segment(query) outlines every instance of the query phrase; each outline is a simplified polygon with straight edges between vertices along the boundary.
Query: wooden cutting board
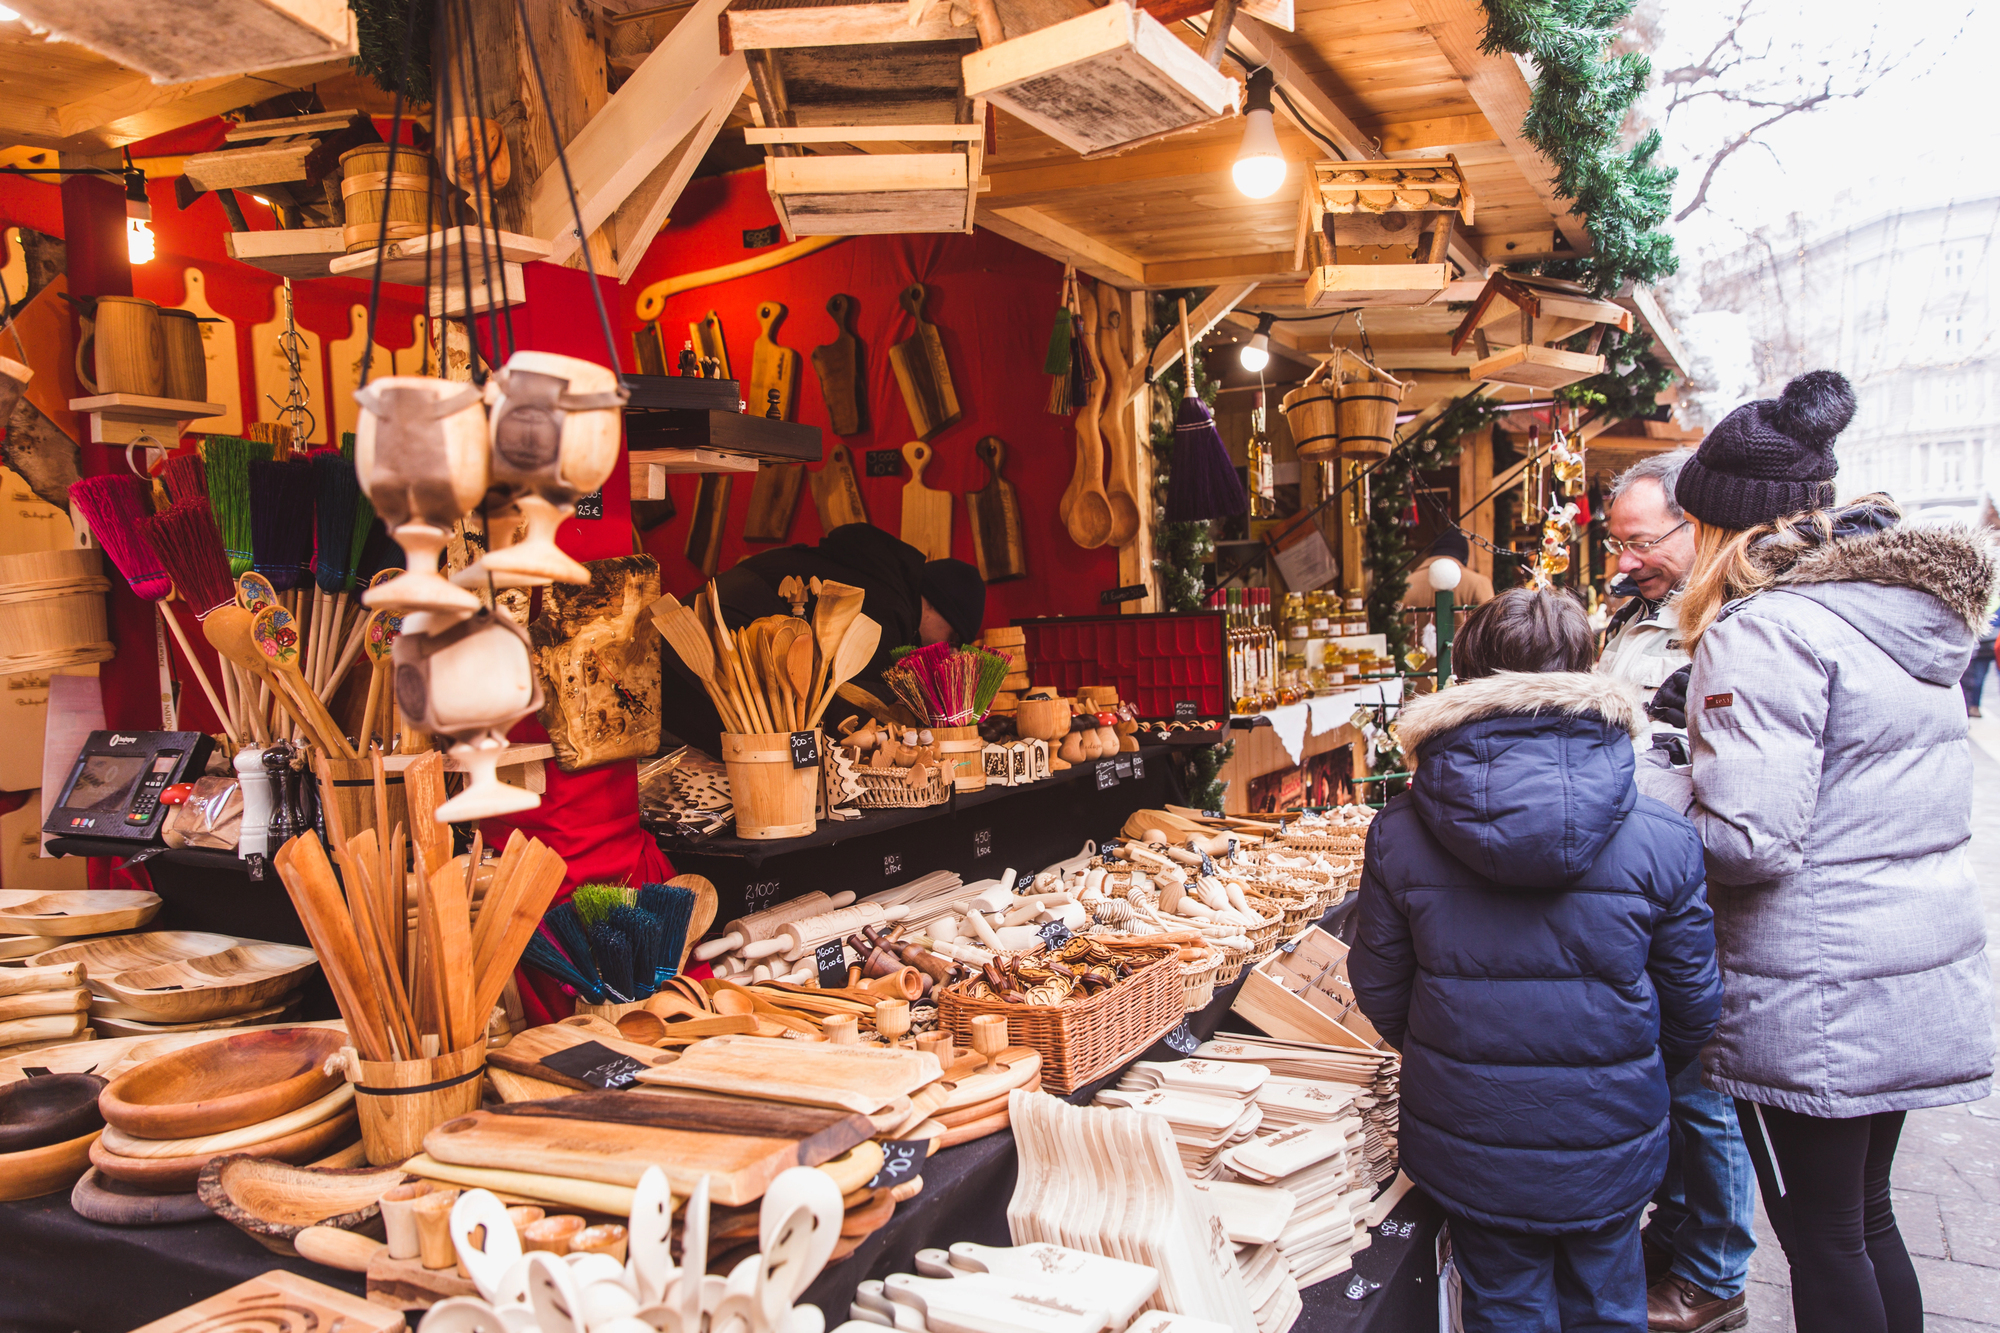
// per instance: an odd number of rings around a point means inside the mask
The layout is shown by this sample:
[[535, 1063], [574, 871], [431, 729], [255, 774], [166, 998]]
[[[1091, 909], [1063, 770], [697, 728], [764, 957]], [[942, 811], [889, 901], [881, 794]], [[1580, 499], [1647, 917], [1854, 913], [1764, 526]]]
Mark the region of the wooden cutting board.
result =
[[975, 445], [975, 452], [988, 467], [989, 479], [985, 486], [965, 495], [974, 541], [976, 559], [982, 578], [988, 583], [1026, 577], [1025, 538], [1015, 486], [1001, 474], [1007, 446], [998, 436], [986, 436]]
[[951, 498], [949, 493], [926, 486], [922, 479], [923, 470], [934, 457], [934, 449], [921, 441], [911, 441], [902, 446], [902, 453], [911, 470], [911, 477], [903, 489], [901, 539], [922, 552], [927, 560], [948, 558], [951, 553]]
[[305, 1330], [338, 1330], [342, 1333], [400, 1333], [408, 1327], [401, 1313], [293, 1273], [273, 1270], [141, 1327], [133, 1333], [247, 1333], [251, 1330], [266, 1330], [270, 1333], [301, 1333]]
[[733, 473], [705, 473], [700, 476], [694, 510], [691, 517], [685, 549], [686, 558], [703, 572], [705, 577], [713, 577], [718, 570], [721, 539], [728, 509]]
[[541, 1102], [517, 1103], [452, 1119], [426, 1135], [425, 1150], [433, 1159], [452, 1165], [518, 1170], [635, 1187], [649, 1165], [662, 1166], [673, 1192], [684, 1196], [707, 1174], [713, 1201], [737, 1206], [760, 1199], [772, 1179], [791, 1166], [818, 1166], [866, 1140], [873, 1131], [866, 1117], [847, 1112], [769, 1102], [684, 1097], [670, 1092], [592, 1092]]
[[[848, 325], [855, 303], [853, 296], [838, 293], [829, 299], [826, 308], [834, 323], [835, 336], [832, 342], [816, 348], [810, 356], [821, 386], [833, 433], [844, 436], [858, 434], [865, 428], [865, 414], [862, 399], [863, 351], [861, 343]], [[845, 521], [867, 521], [863, 518]]]
[[[711, 310], [705, 317], [689, 326], [690, 339], [697, 356], [705, 359], [713, 356], [720, 364], [719, 378], [732, 378], [721, 322], [716, 311]], [[703, 375], [709, 373], [704, 366]]]
[[786, 313], [786, 306], [766, 299], [755, 310], [761, 332], [753, 345], [753, 360], [747, 395], [749, 414], [775, 420], [791, 421], [795, 414], [800, 357], [797, 351], [778, 345], [773, 334]]
[[745, 540], [760, 542], [784, 542], [788, 536], [795, 514], [804, 476], [803, 464], [761, 463], [753, 484], [743, 532]]
[[818, 471], [808, 473], [814, 500], [824, 533], [847, 524], [869, 522], [846, 444], [834, 444], [827, 449], [825, 462]]
[[591, 1029], [558, 1023], [526, 1029], [504, 1045], [489, 1052], [487, 1062], [504, 1070], [586, 1091], [596, 1091], [593, 1085], [541, 1063], [547, 1056], [586, 1042], [596, 1042], [615, 1052], [647, 1065], [670, 1063], [674, 1057], [671, 1053], [645, 1045], [601, 1034]]
[[891, 347], [890, 360], [917, 435], [927, 440], [959, 419], [961, 410], [936, 326], [927, 323], [921, 315], [927, 292], [922, 284], [913, 283], [902, 293], [901, 302], [916, 323], [913, 336]]
[[936, 1057], [930, 1054], [901, 1048], [847, 1047], [760, 1037], [719, 1037], [699, 1042], [687, 1048], [674, 1063], [642, 1072], [637, 1077], [644, 1084], [710, 1091], [762, 1099], [841, 1108], [871, 1114], [942, 1076]]

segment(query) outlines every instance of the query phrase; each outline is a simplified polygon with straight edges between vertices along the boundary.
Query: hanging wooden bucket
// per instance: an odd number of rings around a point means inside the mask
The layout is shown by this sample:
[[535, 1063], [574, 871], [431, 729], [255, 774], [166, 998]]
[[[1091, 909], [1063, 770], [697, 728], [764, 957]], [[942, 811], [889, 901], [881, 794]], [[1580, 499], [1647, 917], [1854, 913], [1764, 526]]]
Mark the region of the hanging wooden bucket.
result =
[[1391, 451], [1395, 442], [1396, 418], [1402, 391], [1400, 384], [1377, 379], [1354, 379], [1338, 385], [1337, 421], [1340, 453], [1346, 458], [1382, 457]]
[[97, 297], [92, 331], [79, 342], [76, 354], [76, 368], [79, 380], [92, 395], [127, 394], [154, 397], [164, 396], [163, 342], [159, 307], [153, 301], [121, 296]]
[[200, 323], [193, 311], [163, 308], [159, 313], [162, 340], [163, 382], [162, 397], [189, 402], [207, 402], [207, 368]]
[[984, 743], [976, 726], [932, 729], [944, 767], [957, 791], [981, 791], [987, 785], [982, 751]]
[[64, 667], [109, 660], [116, 651], [109, 635], [105, 596], [111, 584], [102, 573], [102, 552], [92, 548], [33, 552], [0, 557], [0, 675], [57, 670]]
[[420, 1152], [426, 1133], [449, 1120], [479, 1110], [487, 1050], [484, 1039], [461, 1050], [430, 1059], [376, 1062], [363, 1060], [350, 1048], [345, 1052], [347, 1079], [355, 1085], [355, 1099], [365, 1152], [371, 1166], [397, 1165]]
[[[428, 155], [413, 149], [398, 149], [394, 161], [394, 175], [390, 175], [390, 145], [376, 144], [353, 149], [342, 155], [343, 241], [347, 253], [371, 249], [382, 243], [406, 239], [443, 228], [447, 220], [444, 205], [436, 193], [435, 164]], [[385, 238], [382, 218], [386, 210], [388, 220]]]
[[1323, 382], [1308, 382], [1287, 394], [1281, 401], [1280, 408], [1290, 428], [1297, 454], [1302, 458], [1319, 458], [1336, 454], [1340, 449], [1337, 421], [1338, 386]]
[[[789, 733], [721, 735], [721, 755], [728, 775], [738, 837], [753, 840], [772, 840], [806, 836], [816, 831], [816, 808], [820, 782], [819, 767], [793, 768]], [[815, 732], [817, 748], [824, 754], [824, 733]]]

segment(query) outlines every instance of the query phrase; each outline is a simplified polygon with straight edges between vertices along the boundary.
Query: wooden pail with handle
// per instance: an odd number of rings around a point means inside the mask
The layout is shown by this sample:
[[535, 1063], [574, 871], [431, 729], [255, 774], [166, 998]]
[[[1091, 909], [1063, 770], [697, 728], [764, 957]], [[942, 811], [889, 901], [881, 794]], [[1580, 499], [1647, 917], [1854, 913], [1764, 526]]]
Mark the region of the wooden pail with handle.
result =
[[[390, 144], [374, 144], [353, 149], [342, 155], [343, 245], [349, 254], [442, 229], [448, 222], [444, 201], [438, 195], [434, 160], [427, 154], [407, 146], [396, 149], [391, 173]], [[387, 214], [386, 236], [382, 221]]]
[[78, 342], [75, 367], [79, 380], [92, 395], [126, 394], [154, 397], [164, 397], [163, 337], [158, 305], [151, 301], [125, 296], [103, 296], [96, 298], [93, 330]]
[[162, 396], [179, 401], [202, 402], [207, 401], [207, 371], [201, 326], [195, 312], [178, 309], [163, 309], [158, 312], [162, 339], [163, 377]]

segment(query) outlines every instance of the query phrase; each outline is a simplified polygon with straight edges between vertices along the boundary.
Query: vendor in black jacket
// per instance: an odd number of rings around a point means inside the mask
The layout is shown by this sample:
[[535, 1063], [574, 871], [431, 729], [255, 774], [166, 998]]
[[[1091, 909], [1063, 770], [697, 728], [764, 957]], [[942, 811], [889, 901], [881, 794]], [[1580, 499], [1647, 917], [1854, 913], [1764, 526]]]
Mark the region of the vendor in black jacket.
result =
[[[952, 558], [926, 562], [919, 550], [869, 524], [850, 524], [832, 530], [815, 546], [791, 544], [747, 558], [715, 579], [725, 622], [736, 629], [764, 616], [790, 615], [791, 607], [778, 593], [779, 584], [793, 575], [809, 586], [813, 578], [844, 583], [864, 590], [862, 612], [882, 626], [879, 649], [853, 683], [893, 703], [880, 677], [895, 647], [968, 642], [981, 632], [986, 586], [973, 565]], [[662, 722], [666, 732], [713, 755], [719, 753], [720, 718], [705, 690], [672, 652], [663, 652]], [[825, 714], [828, 727], [855, 710], [837, 698]]]

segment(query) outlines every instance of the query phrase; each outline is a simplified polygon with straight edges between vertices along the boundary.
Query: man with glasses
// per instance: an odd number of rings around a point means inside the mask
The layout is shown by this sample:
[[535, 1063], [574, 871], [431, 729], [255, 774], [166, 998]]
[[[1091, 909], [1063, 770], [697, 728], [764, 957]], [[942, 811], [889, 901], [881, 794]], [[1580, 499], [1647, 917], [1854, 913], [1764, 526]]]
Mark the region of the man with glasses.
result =
[[[1747, 1324], [1745, 1288], [1753, 1248], [1753, 1171], [1729, 1099], [1703, 1086], [1698, 1060], [1671, 1080], [1670, 1151], [1666, 1174], [1654, 1196], [1654, 1211], [1642, 1235], [1647, 1268], [1649, 1329], [1662, 1333], [1715, 1333]], [[1597, 670], [1641, 687], [1649, 696], [1691, 660], [1680, 644], [1673, 598], [1693, 566], [1695, 547], [1692, 527], [1673, 496], [1680, 471], [1695, 451], [1685, 448], [1649, 457], [1623, 473], [1613, 485], [1608, 508], [1609, 550], [1616, 554], [1619, 577], [1611, 590], [1632, 598], [1612, 619]], [[1656, 719], [1652, 744], [1671, 749], [1684, 733]]]

